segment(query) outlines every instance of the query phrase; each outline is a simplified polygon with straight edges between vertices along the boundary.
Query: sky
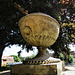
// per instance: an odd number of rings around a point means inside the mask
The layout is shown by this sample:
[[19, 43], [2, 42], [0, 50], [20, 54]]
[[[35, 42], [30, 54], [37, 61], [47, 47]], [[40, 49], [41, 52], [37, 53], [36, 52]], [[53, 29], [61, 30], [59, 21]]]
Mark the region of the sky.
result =
[[[21, 55], [22, 57], [26, 57], [31, 56], [34, 54], [37, 54], [38, 51], [36, 47], [32, 47], [34, 48], [34, 53], [33, 51], [29, 51], [28, 54], [25, 49], [23, 51], [20, 46], [16, 45], [15, 45], [11, 46], [11, 48], [7, 47], [6, 47], [3, 52], [3, 56], [18, 55], [18, 53], [17, 52], [21, 50], [22, 50]], [[71, 50], [71, 51], [75, 51], [75, 45], [70, 44], [69, 46]]]
[[71, 45], [73, 44], [70, 44], [69, 47], [71, 50], [71, 51], [75, 51], [75, 44]]
[[34, 48], [33, 46], [34, 50], [35, 48], [36, 50], [35, 49], [33, 53], [33, 51], [29, 51], [28, 54], [25, 49], [23, 51], [20, 46], [14, 45], [12, 46], [10, 47], [12, 48], [6, 47], [3, 52], [3, 56], [4, 56], [17, 55], [18, 55], [17, 51], [18, 53], [21, 49], [22, 50], [21, 55], [22, 57], [26, 57], [31, 56], [34, 54], [37, 54], [37, 50], [35, 46]]

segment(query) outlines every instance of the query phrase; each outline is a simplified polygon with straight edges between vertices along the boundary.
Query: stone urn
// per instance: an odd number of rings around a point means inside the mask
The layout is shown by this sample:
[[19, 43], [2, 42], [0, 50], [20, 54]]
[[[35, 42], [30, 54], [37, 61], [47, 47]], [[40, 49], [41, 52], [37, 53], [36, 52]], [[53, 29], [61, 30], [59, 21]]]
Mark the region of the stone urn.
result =
[[58, 37], [59, 33], [60, 25], [59, 24], [55, 19], [48, 15], [43, 13], [31, 13], [33, 14], [29, 14], [25, 16], [20, 19], [18, 24], [19, 24], [20, 31], [23, 37], [30, 45], [35, 46], [39, 48], [39, 51], [36, 57], [31, 60], [34, 61], [46, 61], [44, 60], [49, 61], [49, 58], [50, 56], [46, 49], [48, 47], [54, 44]]

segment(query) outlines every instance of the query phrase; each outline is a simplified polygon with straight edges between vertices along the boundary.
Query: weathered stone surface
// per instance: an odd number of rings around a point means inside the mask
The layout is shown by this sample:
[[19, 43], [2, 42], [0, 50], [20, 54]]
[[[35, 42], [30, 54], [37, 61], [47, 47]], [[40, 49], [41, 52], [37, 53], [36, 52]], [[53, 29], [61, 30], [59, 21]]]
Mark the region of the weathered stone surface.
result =
[[50, 55], [49, 54], [46, 50], [46, 46], [47, 47], [53, 44], [56, 40], [59, 34], [59, 28], [60, 28], [59, 24], [55, 19], [50, 16], [46, 14], [40, 13], [31, 13], [33, 14], [29, 14], [20, 19], [19, 23], [19, 27], [22, 35], [23, 37], [30, 45], [37, 46], [39, 47], [39, 52], [37, 56], [33, 59], [32, 58], [33, 62], [37, 60], [38, 61], [50, 60], [49, 59]]
[[22, 35], [25, 40], [30, 44], [34, 46], [42, 46], [47, 47], [53, 44], [56, 40], [58, 36], [59, 32], [59, 27], [60, 29], [59, 24], [55, 19], [48, 15], [41, 13], [32, 13], [34, 14], [30, 14], [26, 16], [24, 16], [24, 17], [20, 19], [19, 23], [19, 27]]
[[60, 75], [63, 67], [62, 64], [62, 62], [58, 62], [60, 63], [53, 63], [47, 64], [33, 65], [22, 65], [24, 64], [20, 65], [12, 65], [11, 68], [11, 75]]
[[50, 57], [50, 55], [48, 59], [46, 59], [48, 58], [44, 59], [45, 56], [39, 60], [38, 58], [37, 58], [33, 60], [34, 59], [27, 61], [23, 61], [23, 64], [28, 65], [37, 65], [44, 64], [53, 63], [57, 63], [61, 62], [61, 60], [56, 58]]

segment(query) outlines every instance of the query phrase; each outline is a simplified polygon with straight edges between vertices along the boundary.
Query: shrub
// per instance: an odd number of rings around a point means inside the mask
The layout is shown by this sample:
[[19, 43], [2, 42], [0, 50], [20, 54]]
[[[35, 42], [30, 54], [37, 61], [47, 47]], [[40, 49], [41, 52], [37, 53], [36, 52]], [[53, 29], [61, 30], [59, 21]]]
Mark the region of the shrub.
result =
[[59, 58], [62, 60], [64, 60], [65, 57], [64, 56], [62, 53], [60, 53]]
[[69, 63], [72, 63], [73, 61], [73, 56], [70, 54], [69, 60], [68, 58]]

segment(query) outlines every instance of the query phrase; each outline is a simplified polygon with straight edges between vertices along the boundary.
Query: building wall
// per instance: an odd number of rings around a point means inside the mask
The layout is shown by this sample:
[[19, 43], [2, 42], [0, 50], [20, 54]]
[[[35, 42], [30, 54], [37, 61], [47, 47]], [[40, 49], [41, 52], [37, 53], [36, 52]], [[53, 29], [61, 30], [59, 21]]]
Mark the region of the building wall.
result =
[[6, 60], [1, 60], [3, 61], [2, 66], [6, 66]]
[[14, 57], [6, 56], [2, 56], [2, 66], [6, 66], [6, 64], [10, 63], [14, 63]]

